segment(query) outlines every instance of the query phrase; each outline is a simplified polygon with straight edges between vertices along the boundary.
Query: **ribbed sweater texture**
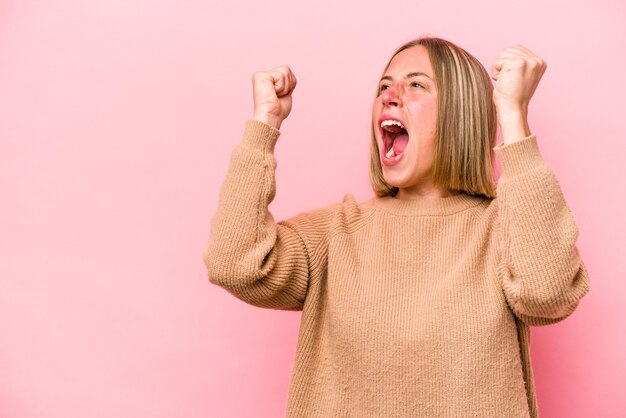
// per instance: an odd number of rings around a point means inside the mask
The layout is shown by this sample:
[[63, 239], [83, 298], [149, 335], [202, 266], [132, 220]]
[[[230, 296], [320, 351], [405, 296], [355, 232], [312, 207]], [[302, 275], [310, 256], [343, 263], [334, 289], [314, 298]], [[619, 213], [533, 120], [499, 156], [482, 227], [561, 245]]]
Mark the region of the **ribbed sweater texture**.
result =
[[530, 356], [530, 326], [550, 325], [569, 317], [590, 288], [587, 270], [575, 245], [579, 231], [553, 171], [540, 154], [536, 134], [509, 144], [500, 143], [493, 148], [502, 168], [494, 199], [462, 193], [446, 198], [403, 200], [392, 197], [374, 197], [358, 204], [350, 193], [342, 201], [276, 222], [267, 207], [276, 195], [274, 148], [281, 131], [253, 119], [246, 121], [242, 141], [235, 146], [220, 194], [204, 256], [210, 282], [220, 286], [245, 303], [264, 308], [302, 311], [295, 362], [292, 370], [286, 417], [533, 417], [539, 417]]

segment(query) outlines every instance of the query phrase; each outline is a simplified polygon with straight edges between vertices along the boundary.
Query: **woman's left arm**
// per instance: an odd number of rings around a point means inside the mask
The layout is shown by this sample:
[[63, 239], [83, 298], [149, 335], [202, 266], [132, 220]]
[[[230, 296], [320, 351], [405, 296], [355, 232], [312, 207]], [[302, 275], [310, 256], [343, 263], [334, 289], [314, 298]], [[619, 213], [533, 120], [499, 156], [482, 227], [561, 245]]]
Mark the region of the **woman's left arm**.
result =
[[540, 154], [536, 136], [530, 133], [527, 121], [528, 104], [546, 68], [546, 63], [524, 47], [518, 45], [504, 49], [492, 67], [492, 77], [496, 82], [494, 96], [503, 142], [493, 148], [500, 162], [502, 171], [497, 187], [498, 229], [500, 244], [498, 273], [507, 302], [516, 316], [529, 325], [536, 326], [552, 324], [563, 320], [575, 310], [580, 300], [590, 290], [588, 273], [575, 244], [579, 233], [577, 226], [553, 171]]

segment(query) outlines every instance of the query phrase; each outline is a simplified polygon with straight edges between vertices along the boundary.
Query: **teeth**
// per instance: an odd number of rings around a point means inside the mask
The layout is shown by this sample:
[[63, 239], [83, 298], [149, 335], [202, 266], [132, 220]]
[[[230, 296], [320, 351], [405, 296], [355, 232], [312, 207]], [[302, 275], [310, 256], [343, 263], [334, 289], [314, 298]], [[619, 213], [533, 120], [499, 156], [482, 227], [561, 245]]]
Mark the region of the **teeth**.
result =
[[386, 153], [386, 157], [388, 158], [392, 158], [394, 156], [394, 152], [393, 148], [389, 148], [391, 149]]
[[381, 128], [384, 128], [388, 126], [395, 125], [396, 125], [402, 128], [402, 129], [406, 129], [405, 128], [401, 122], [394, 120], [383, 120], [381, 123]]

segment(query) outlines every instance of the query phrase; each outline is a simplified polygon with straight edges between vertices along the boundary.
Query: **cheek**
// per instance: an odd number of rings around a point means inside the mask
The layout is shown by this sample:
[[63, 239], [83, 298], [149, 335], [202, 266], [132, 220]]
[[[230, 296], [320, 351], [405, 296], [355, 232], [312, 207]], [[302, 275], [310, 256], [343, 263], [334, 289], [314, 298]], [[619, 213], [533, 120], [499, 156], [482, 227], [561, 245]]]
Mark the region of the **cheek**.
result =
[[421, 115], [423, 119], [427, 120], [431, 120], [436, 119], [437, 113], [437, 104], [436, 100], [422, 100], [415, 103], [416, 112], [417, 112]]
[[433, 136], [436, 130], [437, 116], [437, 105], [436, 101], [431, 101], [423, 100], [414, 104], [411, 109], [411, 122], [413, 127], [413, 131], [420, 136], [426, 141], [432, 136]]
[[374, 118], [381, 113], [382, 107], [382, 103], [380, 97], [380, 96], [374, 100], [372, 107], [372, 118]]
[[436, 101], [433, 101], [433, 102], [429, 104], [429, 113], [432, 121], [435, 123], [437, 119], [438, 109], [438, 105]]

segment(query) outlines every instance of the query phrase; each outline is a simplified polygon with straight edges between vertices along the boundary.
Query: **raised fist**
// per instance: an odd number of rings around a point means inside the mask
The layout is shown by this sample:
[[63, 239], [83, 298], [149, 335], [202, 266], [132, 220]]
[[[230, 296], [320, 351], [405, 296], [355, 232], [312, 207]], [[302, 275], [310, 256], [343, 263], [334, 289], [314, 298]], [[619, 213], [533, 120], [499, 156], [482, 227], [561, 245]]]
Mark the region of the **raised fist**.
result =
[[277, 129], [279, 129], [282, 122], [290, 113], [292, 105], [292, 93], [296, 86], [297, 82], [296, 78], [288, 66], [280, 66], [268, 71], [259, 71], [255, 72], [252, 78], [253, 85], [254, 107], [253, 119], [261, 121]]
[[538, 86], [539, 82], [547, 67], [547, 63], [542, 59], [526, 48], [520, 45], [515, 45], [503, 49], [498, 58], [494, 61], [491, 71], [491, 75], [495, 82], [493, 97], [494, 102], [500, 113], [511, 111], [521, 111], [526, 114], [530, 100]]

